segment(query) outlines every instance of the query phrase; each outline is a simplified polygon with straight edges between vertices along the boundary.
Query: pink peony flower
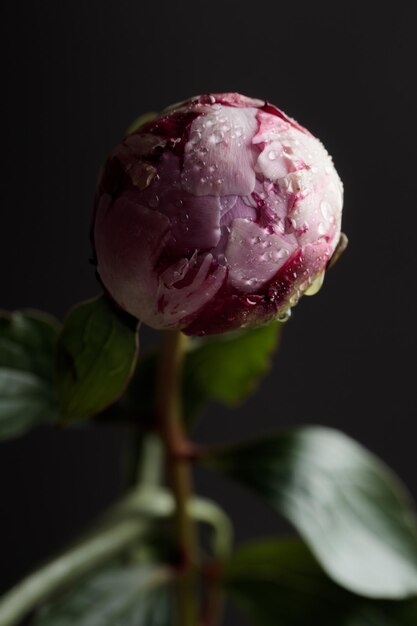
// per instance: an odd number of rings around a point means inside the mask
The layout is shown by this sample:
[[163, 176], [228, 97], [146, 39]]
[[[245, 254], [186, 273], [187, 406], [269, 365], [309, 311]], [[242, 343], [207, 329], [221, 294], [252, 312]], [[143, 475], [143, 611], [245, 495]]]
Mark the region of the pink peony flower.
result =
[[222, 332], [246, 326], [255, 326], [283, 316], [322, 275], [339, 241], [343, 198], [343, 187], [330, 157], [319, 140], [273, 105], [234, 93], [199, 96], [169, 108], [159, 117], [144, 124], [127, 136], [108, 158], [98, 186], [93, 235], [99, 277], [107, 291], [120, 307], [154, 328], [167, 329], [181, 328], [188, 334], [202, 335]]

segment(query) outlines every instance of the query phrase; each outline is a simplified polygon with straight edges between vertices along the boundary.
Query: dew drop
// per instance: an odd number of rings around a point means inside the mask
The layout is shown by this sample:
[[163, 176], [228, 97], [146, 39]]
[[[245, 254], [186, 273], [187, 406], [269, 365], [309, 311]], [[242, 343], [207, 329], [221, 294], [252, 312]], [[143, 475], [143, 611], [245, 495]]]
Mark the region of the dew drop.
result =
[[310, 280], [306, 280], [299, 284], [299, 286], [301, 291], [304, 292], [309, 288], [310, 284]]
[[282, 323], [289, 321], [288, 320], [291, 316], [291, 310], [290, 308], [286, 310], [279, 313], [276, 320]]
[[322, 201], [320, 205], [320, 210], [322, 215], [325, 220], [329, 220], [331, 216], [331, 207], [329, 203], [325, 201]]
[[195, 130], [191, 133], [189, 142], [190, 140], [191, 145], [194, 145], [200, 142], [201, 140], [201, 135], [200, 131], [196, 130]]
[[317, 275], [311, 283], [311, 284], [305, 292], [306, 293], [304, 294], [309, 296], [314, 295], [319, 291], [322, 286], [324, 279], [325, 272], [324, 271]]
[[289, 298], [289, 303], [291, 307], [296, 305], [300, 297], [300, 294], [298, 290]]
[[224, 141], [224, 135], [219, 131], [214, 131], [213, 134], [209, 136], [209, 141], [210, 143], [215, 145]]

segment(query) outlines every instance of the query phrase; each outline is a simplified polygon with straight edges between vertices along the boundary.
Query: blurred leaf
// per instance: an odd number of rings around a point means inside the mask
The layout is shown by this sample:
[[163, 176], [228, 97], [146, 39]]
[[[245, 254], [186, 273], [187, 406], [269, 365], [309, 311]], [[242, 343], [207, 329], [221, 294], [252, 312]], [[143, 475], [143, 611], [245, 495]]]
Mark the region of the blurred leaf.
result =
[[329, 576], [347, 589], [371, 597], [400, 598], [417, 593], [417, 521], [407, 493], [393, 474], [374, 456], [347, 436], [334, 430], [320, 427], [305, 427], [264, 439], [213, 452], [207, 462], [251, 489], [292, 522], [306, 541]]
[[172, 623], [171, 615], [172, 611], [168, 581], [169, 575], [167, 571], [150, 566], [112, 565], [85, 578], [74, 588], [43, 608], [35, 622], [36, 626], [168, 626]]
[[415, 626], [417, 622], [417, 599], [399, 602], [366, 599], [348, 592], [331, 581], [321, 569], [308, 550], [300, 541], [270, 539], [241, 546], [225, 565], [224, 572], [224, 583], [228, 592], [239, 607], [259, 626], [297, 626], [317, 624], [324, 626]]
[[59, 327], [56, 319], [35, 311], [25, 311], [10, 313], [0, 313], [0, 440], [20, 435], [44, 423], [51, 423], [58, 420], [58, 406], [54, 382], [55, 349]]
[[69, 313], [58, 341], [58, 389], [62, 419], [66, 421], [91, 416], [101, 411], [117, 399], [124, 392], [136, 365], [138, 350], [138, 322], [131, 317], [116, 310], [106, 298], [103, 296], [80, 304]]

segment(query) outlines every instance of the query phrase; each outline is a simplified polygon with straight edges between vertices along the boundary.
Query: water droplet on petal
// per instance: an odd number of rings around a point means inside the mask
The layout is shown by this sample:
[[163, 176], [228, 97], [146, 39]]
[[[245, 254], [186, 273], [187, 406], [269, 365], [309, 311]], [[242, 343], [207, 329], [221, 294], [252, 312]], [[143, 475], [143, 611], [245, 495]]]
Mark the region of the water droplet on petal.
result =
[[325, 220], [329, 220], [331, 216], [331, 205], [326, 201], [322, 201], [320, 205], [320, 210], [322, 215]]
[[219, 131], [217, 131], [210, 135], [208, 141], [212, 144], [216, 144], [220, 143], [224, 141], [224, 135]]
[[189, 142], [190, 140], [191, 145], [194, 145], [200, 142], [201, 140], [201, 135], [200, 131], [196, 130], [193, 130], [190, 136]]
[[290, 308], [286, 310], [281, 312], [280, 312], [276, 320], [282, 323], [287, 322], [288, 320], [291, 316], [291, 310]]
[[311, 283], [310, 287], [305, 291], [305, 295], [311, 296], [316, 294], [320, 289], [322, 286], [324, 279], [325, 272], [323, 270], [321, 273], [317, 275]]

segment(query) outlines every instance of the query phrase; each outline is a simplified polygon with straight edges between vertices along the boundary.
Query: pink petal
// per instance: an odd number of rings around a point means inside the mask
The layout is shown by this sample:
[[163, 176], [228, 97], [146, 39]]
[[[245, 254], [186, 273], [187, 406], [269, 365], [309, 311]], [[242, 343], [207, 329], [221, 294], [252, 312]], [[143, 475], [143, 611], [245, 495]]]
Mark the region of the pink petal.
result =
[[257, 209], [253, 205], [248, 202], [245, 202], [245, 199], [238, 196], [235, 202], [228, 212], [225, 212], [221, 219], [221, 225], [229, 226], [234, 219], [239, 218], [245, 218], [252, 221], [255, 221], [257, 217]]
[[[152, 326], [157, 327], [158, 322], [161, 328], [177, 327], [183, 318], [189, 319], [215, 296], [223, 284], [227, 271], [225, 267], [217, 265], [212, 272], [213, 257], [210, 253], [200, 259], [200, 267], [190, 283], [184, 286], [178, 287], [173, 282], [170, 286], [166, 284], [166, 271], [160, 277], [158, 289], [158, 312], [154, 314]], [[192, 260], [181, 269], [184, 280], [187, 276], [187, 272], [193, 269]]]
[[280, 133], [291, 128], [291, 125], [278, 117], [262, 111], [257, 111], [258, 131], [252, 140], [254, 144], [280, 139]]
[[122, 196], [112, 206], [110, 195], [104, 194], [99, 201], [96, 218], [94, 237], [95, 246], [98, 259], [98, 272], [103, 283], [114, 299], [122, 308], [142, 320], [152, 325], [154, 302], [157, 289], [157, 283], [154, 267], [169, 236], [170, 223], [167, 217], [158, 212], [134, 203]]
[[287, 175], [290, 170], [288, 161], [282, 145], [279, 141], [275, 140], [274, 141], [268, 142], [258, 158], [256, 166], [256, 170], [261, 173], [266, 178], [274, 182]]
[[297, 246], [280, 235], [272, 234], [257, 224], [246, 219], [234, 219], [227, 247], [225, 253], [229, 267], [229, 281], [232, 286], [242, 292], [256, 292], [265, 283], [272, 278], [295, 250]]
[[194, 249], [203, 250], [213, 248], [218, 244], [220, 237], [220, 202], [218, 197], [212, 196], [197, 197], [188, 195], [183, 192], [181, 198], [171, 205], [164, 203], [160, 210], [171, 220], [172, 234], [167, 246], [167, 253], [172, 254], [187, 254]]
[[258, 152], [252, 145], [252, 138], [257, 129], [256, 114], [256, 108], [237, 108], [215, 105], [206, 113], [201, 115], [193, 121], [190, 131], [190, 137], [185, 146], [184, 155], [184, 164], [182, 174], [182, 184], [184, 189], [195, 195], [248, 195], [253, 191], [255, 184], [255, 176], [254, 167]]

